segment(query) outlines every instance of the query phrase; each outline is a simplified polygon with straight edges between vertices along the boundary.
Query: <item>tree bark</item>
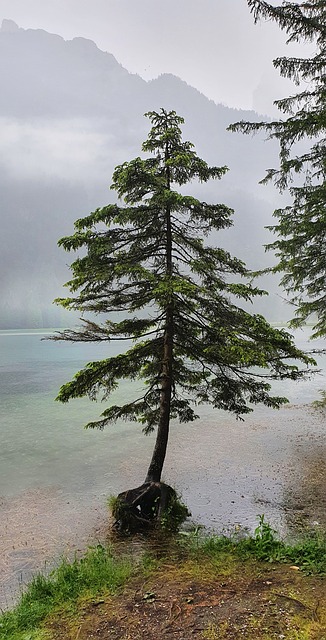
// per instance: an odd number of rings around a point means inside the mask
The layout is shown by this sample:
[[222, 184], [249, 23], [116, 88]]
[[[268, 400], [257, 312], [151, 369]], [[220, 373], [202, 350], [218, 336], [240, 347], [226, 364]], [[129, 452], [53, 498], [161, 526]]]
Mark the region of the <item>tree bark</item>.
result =
[[162, 370], [162, 381], [160, 399], [160, 417], [157, 431], [157, 435], [152, 457], [146, 477], [145, 482], [160, 482], [164, 462], [168, 443], [170, 415], [170, 409], [172, 389], [172, 365], [173, 343], [173, 311], [171, 304], [167, 312], [167, 319], [164, 340], [163, 365]]

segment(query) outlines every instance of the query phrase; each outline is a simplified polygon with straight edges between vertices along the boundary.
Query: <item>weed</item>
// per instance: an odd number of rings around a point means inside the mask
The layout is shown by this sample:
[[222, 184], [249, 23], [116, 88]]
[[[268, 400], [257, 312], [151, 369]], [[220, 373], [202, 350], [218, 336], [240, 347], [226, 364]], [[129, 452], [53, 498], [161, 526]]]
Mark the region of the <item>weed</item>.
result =
[[239, 550], [241, 553], [242, 547], [244, 551], [248, 550], [251, 555], [260, 560], [271, 562], [275, 561], [279, 561], [283, 559], [284, 549], [284, 544], [277, 537], [277, 532], [266, 522], [263, 514], [258, 516], [259, 520], [258, 525], [254, 532], [254, 536], [246, 538], [242, 541], [239, 542]]
[[112, 495], [110, 495], [107, 501], [107, 504], [110, 511], [115, 520], [117, 520], [121, 514], [122, 505], [122, 501], [120, 500], [118, 496]]
[[115, 511], [117, 505], [118, 499], [116, 495], [111, 494], [108, 498], [107, 501], [107, 505], [109, 509], [112, 513]]

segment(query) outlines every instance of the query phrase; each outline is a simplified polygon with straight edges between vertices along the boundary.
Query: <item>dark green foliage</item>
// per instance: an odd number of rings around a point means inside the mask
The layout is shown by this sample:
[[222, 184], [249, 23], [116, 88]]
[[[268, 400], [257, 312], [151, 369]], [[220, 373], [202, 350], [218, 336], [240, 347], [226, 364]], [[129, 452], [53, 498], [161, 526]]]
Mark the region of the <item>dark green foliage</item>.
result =
[[[296, 348], [288, 332], [271, 327], [262, 316], [249, 314], [240, 304], [265, 293], [248, 283], [249, 275], [244, 264], [222, 248], [209, 246], [205, 240], [212, 230], [221, 230], [231, 225], [232, 210], [223, 204], [208, 204], [175, 189], [196, 179], [202, 182], [225, 175], [226, 167], [210, 167], [196, 155], [191, 142], [182, 142], [180, 126], [184, 120], [173, 112], [147, 113], [153, 126], [143, 147], [145, 155], [117, 167], [114, 172], [112, 186], [126, 205], [109, 204], [75, 223], [76, 234], [59, 241], [66, 250], [83, 250], [83, 255], [75, 260], [71, 267], [73, 276], [68, 285], [74, 296], [57, 302], [68, 308], [110, 315], [101, 323], [84, 319], [82, 329], [63, 331], [55, 338], [76, 341], [131, 340], [125, 353], [97, 362], [91, 362], [60, 390], [58, 400], [63, 402], [88, 394], [93, 400], [99, 396], [106, 400], [122, 378], [144, 381], [143, 390], [137, 399], [106, 407], [98, 421], [86, 426], [102, 428], [110, 422], [123, 418], [140, 422], [147, 434], [158, 426], [158, 437], [147, 481], [159, 481], [164, 460], [170, 418], [177, 418], [182, 422], [189, 422], [197, 418], [196, 403], [206, 403], [233, 412], [239, 417], [251, 411], [254, 404], [261, 402], [271, 407], [280, 407], [287, 399], [271, 395], [269, 379], [298, 379], [307, 373], [306, 366], [314, 362]], [[304, 372], [298, 368], [296, 360], [305, 364]], [[112, 313], [121, 314], [112, 319]]]
[[326, 8], [325, 0], [312, 0], [305, 2], [284, 2], [279, 7], [259, 0], [247, 0], [256, 22], [259, 18], [273, 19], [288, 34], [288, 42], [312, 41], [315, 51], [311, 58], [282, 57], [273, 61], [282, 76], [292, 79], [296, 85], [301, 84], [299, 93], [274, 102], [286, 117], [277, 121], [254, 123], [242, 122], [231, 125], [230, 130], [240, 130], [247, 133], [265, 130], [270, 137], [278, 140], [280, 147], [280, 166], [278, 170], [270, 169], [262, 183], [272, 179], [281, 191], [290, 186], [292, 205], [276, 210], [274, 214], [278, 221], [271, 229], [279, 238], [267, 248], [275, 250], [279, 263], [272, 271], [282, 273], [282, 283], [296, 307], [295, 317], [292, 322], [293, 327], [301, 326], [311, 315], [315, 323], [314, 337], [326, 335], [326, 187], [325, 182], [326, 160], [325, 140], [326, 120]]
[[161, 529], [167, 533], [175, 533], [179, 531], [180, 527], [186, 520], [191, 514], [186, 505], [182, 501], [180, 495], [174, 494], [171, 499], [166, 510], [163, 513], [161, 517]]

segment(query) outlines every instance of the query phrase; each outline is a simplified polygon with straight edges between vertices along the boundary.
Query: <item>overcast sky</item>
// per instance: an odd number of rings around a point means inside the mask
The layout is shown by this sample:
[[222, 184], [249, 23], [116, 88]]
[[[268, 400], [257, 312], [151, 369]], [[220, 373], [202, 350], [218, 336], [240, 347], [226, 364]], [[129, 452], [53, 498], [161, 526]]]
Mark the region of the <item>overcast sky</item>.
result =
[[245, 0], [0, 0], [0, 22], [3, 18], [12, 19], [22, 28], [41, 28], [69, 39], [80, 36], [92, 39], [101, 49], [112, 53], [123, 66], [146, 79], [157, 77], [160, 73], [169, 72], [177, 75], [212, 99], [230, 106], [248, 109], [253, 108], [262, 113], [272, 113], [272, 100], [289, 94], [292, 90], [289, 81], [280, 78], [272, 66], [272, 59], [280, 55], [305, 54], [304, 49], [285, 46], [285, 38], [276, 25], [264, 22], [254, 25]]

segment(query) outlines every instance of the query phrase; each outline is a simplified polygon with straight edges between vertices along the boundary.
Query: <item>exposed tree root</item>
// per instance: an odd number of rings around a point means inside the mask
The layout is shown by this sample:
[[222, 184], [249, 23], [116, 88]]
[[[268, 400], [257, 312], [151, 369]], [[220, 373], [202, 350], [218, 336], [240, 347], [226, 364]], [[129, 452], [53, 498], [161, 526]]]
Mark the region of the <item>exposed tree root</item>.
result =
[[147, 531], [162, 523], [162, 519], [167, 516], [170, 512], [171, 505], [177, 503], [177, 496], [175, 490], [167, 484], [160, 482], [147, 482], [136, 488], [128, 490], [119, 494], [114, 502], [112, 509], [112, 514], [115, 519], [114, 526], [119, 532], [132, 533]]

